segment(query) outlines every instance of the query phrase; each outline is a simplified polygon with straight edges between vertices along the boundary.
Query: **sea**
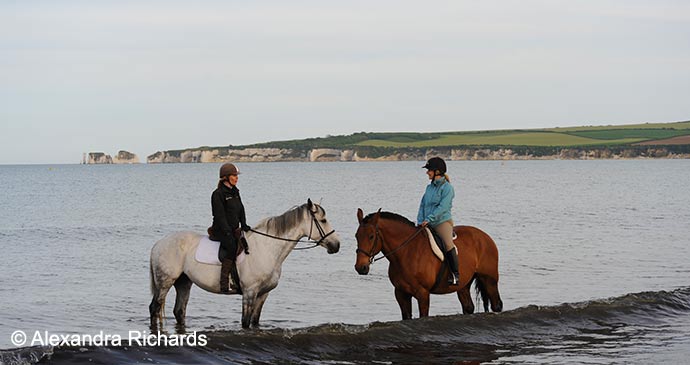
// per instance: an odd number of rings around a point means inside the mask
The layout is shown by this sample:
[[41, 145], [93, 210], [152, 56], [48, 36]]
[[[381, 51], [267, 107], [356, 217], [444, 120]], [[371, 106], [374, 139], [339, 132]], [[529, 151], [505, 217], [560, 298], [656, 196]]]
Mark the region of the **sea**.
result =
[[[499, 248], [499, 288], [505, 308], [502, 313], [477, 313], [464, 316], [456, 295], [436, 295], [431, 298], [430, 317], [403, 321], [387, 273], [388, 260], [377, 261], [365, 277], [354, 271], [358, 207], [368, 214], [382, 208], [415, 220], [419, 202], [428, 181], [421, 161], [391, 162], [324, 162], [238, 163], [241, 173], [238, 183], [251, 225], [266, 217], [278, 215], [311, 199], [322, 204], [341, 241], [340, 253], [330, 255], [321, 247], [291, 252], [285, 262], [278, 287], [269, 294], [258, 329], [241, 329], [241, 297], [210, 294], [194, 286], [187, 311], [187, 327], [177, 328], [173, 317], [174, 289], [168, 296], [163, 334], [195, 336], [205, 343], [177, 345], [127, 343], [51, 343], [46, 337], [116, 335], [126, 338], [132, 333], [149, 332], [149, 255], [154, 242], [173, 232], [190, 230], [203, 233], [211, 222], [210, 196], [216, 185], [219, 164], [58, 165], [0, 165], [0, 364], [330, 364], [486, 363], [491, 364], [593, 364], [690, 363], [690, 160], [645, 160], [448, 161], [448, 169], [456, 194], [452, 211], [455, 224], [476, 226], [491, 235]], [[419, 317], [415, 302], [412, 316]]]

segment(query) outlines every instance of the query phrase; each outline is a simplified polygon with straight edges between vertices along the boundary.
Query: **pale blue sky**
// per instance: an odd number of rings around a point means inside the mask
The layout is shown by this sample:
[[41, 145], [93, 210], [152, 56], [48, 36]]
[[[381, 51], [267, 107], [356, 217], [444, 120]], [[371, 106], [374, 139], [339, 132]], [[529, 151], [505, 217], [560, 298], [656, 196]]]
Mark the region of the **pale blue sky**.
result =
[[0, 163], [77, 163], [83, 152], [100, 151], [112, 154], [123, 148], [143, 158], [159, 150], [250, 143], [372, 131], [432, 131], [525, 128], [690, 120], [690, 1], [529, 0], [425, 1], [16, 1], [0, 1]]

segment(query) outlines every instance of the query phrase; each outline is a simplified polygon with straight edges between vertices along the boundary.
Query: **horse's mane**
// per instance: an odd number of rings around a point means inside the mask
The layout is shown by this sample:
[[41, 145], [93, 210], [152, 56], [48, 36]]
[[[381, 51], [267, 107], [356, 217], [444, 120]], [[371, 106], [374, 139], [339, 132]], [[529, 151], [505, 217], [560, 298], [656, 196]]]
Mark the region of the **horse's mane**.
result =
[[[303, 204], [303, 205], [294, 207], [281, 215], [267, 218], [261, 221], [257, 224], [257, 228], [263, 227], [267, 231], [279, 236], [284, 234], [298, 224], [302, 220], [304, 215], [308, 210], [308, 204]], [[318, 209], [325, 215], [325, 210], [319, 205], [317, 205]]]
[[[417, 225], [405, 217], [396, 213], [384, 211], [380, 213], [380, 217], [384, 219], [393, 220], [414, 227]], [[378, 213], [372, 213], [363, 218], [363, 223], [367, 223]]]

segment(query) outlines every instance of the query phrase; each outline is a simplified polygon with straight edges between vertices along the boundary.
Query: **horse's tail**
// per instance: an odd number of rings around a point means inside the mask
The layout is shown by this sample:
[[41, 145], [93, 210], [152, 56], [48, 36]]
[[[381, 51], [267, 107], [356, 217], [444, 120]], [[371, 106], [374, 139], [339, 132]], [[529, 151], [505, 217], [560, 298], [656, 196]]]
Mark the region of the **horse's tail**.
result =
[[[153, 266], [154, 266], [153, 259], [153, 255], [150, 260], [150, 268], [149, 272], [150, 276], [150, 291], [154, 301], [158, 301], [159, 289], [157, 285]], [[160, 310], [158, 312], [158, 317], [157, 319], [159, 324], [164, 325], [164, 319], [165, 303], [164, 299], [161, 304]]]
[[488, 292], [485, 286], [481, 280], [477, 278], [476, 272], [472, 279], [475, 283], [477, 306], [479, 306], [479, 297], [481, 297], [483, 303], [484, 311], [487, 312], [489, 311], [489, 303]]
[[158, 290], [155, 282], [153, 268], [153, 263], [151, 259], [150, 261], [150, 272], [149, 270], [150, 278], [150, 291], [152, 296], [155, 296]]

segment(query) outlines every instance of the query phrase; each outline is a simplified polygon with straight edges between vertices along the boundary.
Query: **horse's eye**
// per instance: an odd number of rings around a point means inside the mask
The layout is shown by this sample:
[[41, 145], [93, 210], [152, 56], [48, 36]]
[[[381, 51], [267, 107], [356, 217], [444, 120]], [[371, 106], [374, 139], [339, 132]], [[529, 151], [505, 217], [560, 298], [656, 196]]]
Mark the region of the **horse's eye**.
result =
[[369, 238], [370, 240], [374, 240], [374, 235], [370, 235]]
[[327, 220], [325, 219], [321, 220], [320, 221], [320, 222], [325, 224], [326, 222], [327, 224]]

